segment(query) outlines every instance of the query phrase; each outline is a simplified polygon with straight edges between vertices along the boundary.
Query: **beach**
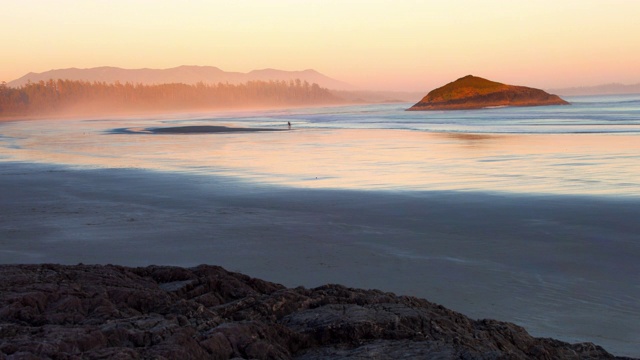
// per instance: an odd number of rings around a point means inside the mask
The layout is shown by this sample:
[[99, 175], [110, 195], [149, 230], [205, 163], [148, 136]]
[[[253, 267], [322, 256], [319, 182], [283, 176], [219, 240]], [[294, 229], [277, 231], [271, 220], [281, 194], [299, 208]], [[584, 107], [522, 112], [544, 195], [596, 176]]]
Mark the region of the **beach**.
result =
[[2, 192], [0, 230], [2, 245], [0, 263], [120, 264], [138, 267], [153, 264], [192, 266], [210, 263], [289, 286], [313, 287], [332, 282], [359, 288], [372, 288], [425, 298], [475, 318], [497, 318], [523, 326], [534, 336], [553, 337], [570, 342], [591, 341], [618, 355], [637, 355], [640, 315], [636, 299], [640, 297], [637, 279], [640, 227], [635, 220], [640, 210], [640, 202], [573, 196], [526, 196], [447, 192], [421, 192], [405, 193], [340, 190], [300, 189], [269, 185], [258, 186], [233, 179], [130, 169], [83, 169], [28, 163], [4, 162], [0, 171], [0, 188]]
[[311, 360], [343, 358], [537, 358], [640, 359], [640, 40], [640, 1], [532, 2], [414, 1], [332, 2], [112, 1], [4, 1], [1, 8], [2, 58], [0, 69], [0, 358], [259, 358]]
[[116, 264], [129, 266], [172, 265], [190, 267], [207, 263], [291, 287], [313, 287], [331, 283], [421, 297], [476, 319], [491, 318], [523, 325], [533, 336], [599, 344], [615, 355], [639, 357], [640, 319], [640, 236], [640, 181], [637, 103], [615, 97], [601, 103], [589, 100], [560, 108], [487, 109], [478, 111], [424, 114], [403, 111], [401, 104], [206, 115], [183, 114], [146, 117], [18, 121], [0, 123], [0, 263]]

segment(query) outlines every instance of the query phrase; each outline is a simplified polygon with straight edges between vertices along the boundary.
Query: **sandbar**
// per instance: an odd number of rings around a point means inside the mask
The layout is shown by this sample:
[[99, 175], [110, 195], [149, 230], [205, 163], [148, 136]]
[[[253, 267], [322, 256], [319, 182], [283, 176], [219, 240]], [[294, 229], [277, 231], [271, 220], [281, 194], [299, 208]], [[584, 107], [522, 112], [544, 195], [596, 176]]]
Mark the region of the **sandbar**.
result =
[[164, 127], [134, 128], [123, 128], [111, 130], [110, 132], [116, 134], [205, 134], [228, 133], [262, 132], [287, 131], [291, 129], [261, 128], [231, 127], [225, 126], [216, 126], [202, 125], [200, 126], [186, 126]]

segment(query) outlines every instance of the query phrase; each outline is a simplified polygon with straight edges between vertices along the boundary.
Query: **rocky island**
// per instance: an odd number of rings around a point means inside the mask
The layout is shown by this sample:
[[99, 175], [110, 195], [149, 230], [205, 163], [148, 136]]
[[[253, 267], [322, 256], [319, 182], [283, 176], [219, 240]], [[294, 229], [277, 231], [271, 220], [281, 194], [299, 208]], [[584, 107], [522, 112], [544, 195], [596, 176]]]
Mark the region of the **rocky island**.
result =
[[569, 103], [557, 96], [538, 89], [521, 86], [508, 85], [469, 75], [429, 92], [424, 98], [407, 110], [413, 111], [432, 110], [455, 110], [478, 109], [490, 107], [517, 106], [569, 105]]
[[601, 347], [590, 343], [571, 344], [548, 338], [534, 338], [518, 325], [494, 320], [474, 320], [426, 300], [374, 290], [360, 290], [337, 285], [327, 285], [311, 289], [292, 288], [227, 271], [220, 267], [203, 265], [193, 268], [158, 266], [136, 268], [108, 265], [0, 265], [0, 359], [233, 359], [333, 359], [356, 358], [395, 359], [432, 358], [445, 359], [616, 359]]

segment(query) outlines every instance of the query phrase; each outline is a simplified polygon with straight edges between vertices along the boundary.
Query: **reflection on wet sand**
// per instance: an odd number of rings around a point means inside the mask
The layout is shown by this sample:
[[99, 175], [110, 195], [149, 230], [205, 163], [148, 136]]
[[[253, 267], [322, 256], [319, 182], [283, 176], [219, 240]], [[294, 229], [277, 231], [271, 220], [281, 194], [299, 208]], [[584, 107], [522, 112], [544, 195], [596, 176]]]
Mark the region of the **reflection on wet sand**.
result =
[[298, 129], [293, 132], [284, 127], [239, 127], [231, 123], [205, 127], [197, 123], [167, 127], [160, 121], [113, 121], [95, 122], [71, 121], [48, 122], [44, 121], [4, 125], [2, 134], [11, 140], [11, 145], [4, 148], [4, 156], [8, 159], [94, 167], [139, 168], [237, 177], [248, 181], [297, 187], [388, 190], [452, 190], [527, 193], [640, 195], [640, 146], [635, 135], [592, 134], [501, 135], [438, 133], [384, 129]]
[[482, 134], [462, 133], [436, 133], [437, 135], [441, 135], [450, 138], [464, 141], [473, 142], [478, 142], [482, 141], [493, 140], [500, 137], [506, 137], [506, 135], [499, 136], [495, 135]]

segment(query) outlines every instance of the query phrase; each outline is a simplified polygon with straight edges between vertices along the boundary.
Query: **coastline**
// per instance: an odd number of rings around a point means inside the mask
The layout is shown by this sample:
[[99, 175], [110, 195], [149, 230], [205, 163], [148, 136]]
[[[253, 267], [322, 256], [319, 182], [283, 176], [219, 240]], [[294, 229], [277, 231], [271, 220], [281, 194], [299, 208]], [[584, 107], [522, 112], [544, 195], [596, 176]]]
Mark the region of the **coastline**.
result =
[[206, 262], [292, 287], [300, 285], [311, 287], [333, 282], [360, 288], [372, 288], [425, 298], [474, 318], [496, 318], [523, 326], [534, 336], [548, 336], [571, 342], [592, 341], [616, 355], [636, 356], [633, 341], [640, 335], [637, 300], [640, 290], [620, 280], [620, 270], [627, 274], [640, 273], [637, 263], [639, 226], [634, 219], [640, 208], [638, 200], [572, 196], [513, 196], [464, 192], [398, 192], [301, 189], [240, 183], [234, 178], [197, 176], [126, 169], [79, 170], [60, 166], [4, 162], [0, 175], [2, 193], [0, 231], [2, 242], [1, 263], [115, 264], [132, 266], [161, 265], [194, 266]]

